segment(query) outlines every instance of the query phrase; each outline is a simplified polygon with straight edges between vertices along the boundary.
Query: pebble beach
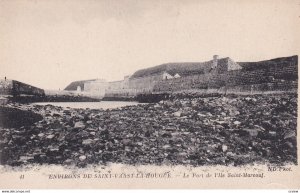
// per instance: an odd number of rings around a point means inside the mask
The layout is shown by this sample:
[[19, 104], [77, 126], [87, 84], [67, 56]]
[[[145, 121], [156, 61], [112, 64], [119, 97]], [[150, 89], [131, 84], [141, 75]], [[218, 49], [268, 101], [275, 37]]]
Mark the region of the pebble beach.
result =
[[66, 108], [50, 105], [40, 105], [11, 103], [0, 107], [0, 114], [2, 118], [0, 124], [0, 158], [1, 165], [17, 166], [31, 164], [45, 164], [74, 165], [78, 167], [84, 167], [95, 164], [119, 163], [133, 165], [185, 165], [198, 166], [213, 165], [236, 166], [248, 164], [274, 164], [278, 165], [291, 164], [297, 164], [297, 94], [275, 94], [273, 95], [227, 96], [207, 97], [180, 96], [154, 103], [142, 104], [111, 109], [86, 109]]

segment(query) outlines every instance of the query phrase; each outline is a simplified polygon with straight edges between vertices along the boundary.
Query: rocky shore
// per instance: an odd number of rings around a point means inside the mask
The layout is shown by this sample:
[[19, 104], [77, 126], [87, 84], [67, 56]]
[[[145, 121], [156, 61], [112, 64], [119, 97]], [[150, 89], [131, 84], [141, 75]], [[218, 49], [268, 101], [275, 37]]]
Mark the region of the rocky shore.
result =
[[[134, 165], [139, 164], [170, 165], [191, 165], [195, 166], [208, 165], [241, 165], [257, 163], [265, 164], [269, 163], [281, 165], [289, 163], [297, 164], [297, 143], [296, 139], [297, 127], [297, 94], [286, 94], [284, 95], [223, 96], [201, 98], [189, 96], [175, 97], [156, 103], [125, 107], [110, 110], [78, 109], [62, 108], [49, 105], [44, 106], [28, 105], [13, 103], [6, 105], [5, 108], [20, 110], [33, 113], [43, 118], [34, 123], [14, 126], [5, 124], [0, 125], [0, 161], [2, 165], [10, 165], [14, 166], [34, 163], [47, 164], [76, 165], [83, 168], [88, 164], [122, 163]], [[1, 107], [2, 117], [7, 110]]]

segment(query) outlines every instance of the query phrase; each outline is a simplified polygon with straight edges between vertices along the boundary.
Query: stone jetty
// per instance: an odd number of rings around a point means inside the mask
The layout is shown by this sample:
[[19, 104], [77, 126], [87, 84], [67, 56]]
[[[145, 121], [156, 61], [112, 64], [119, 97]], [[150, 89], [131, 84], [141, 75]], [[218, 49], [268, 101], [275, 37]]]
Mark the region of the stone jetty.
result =
[[[297, 117], [297, 94], [291, 94], [275, 95], [229, 96], [204, 97], [175, 97], [155, 103], [124, 107], [116, 109], [105, 110], [99, 109], [76, 109], [57, 107], [49, 105], [43, 106], [12, 103], [5, 107], [33, 113], [42, 118], [31, 124], [18, 125], [0, 124], [0, 160], [2, 165], [46, 164], [75, 165], [82, 168], [90, 164], [97, 164], [120, 163], [134, 165], [144, 164], [163, 165], [191, 165], [195, 166], [210, 165], [231, 165], [235, 166], [258, 163], [264, 164], [268, 163], [281, 165], [286, 163], [297, 164], [297, 143], [296, 139]], [[4, 113], [8, 110], [1, 106], [1, 112]]]

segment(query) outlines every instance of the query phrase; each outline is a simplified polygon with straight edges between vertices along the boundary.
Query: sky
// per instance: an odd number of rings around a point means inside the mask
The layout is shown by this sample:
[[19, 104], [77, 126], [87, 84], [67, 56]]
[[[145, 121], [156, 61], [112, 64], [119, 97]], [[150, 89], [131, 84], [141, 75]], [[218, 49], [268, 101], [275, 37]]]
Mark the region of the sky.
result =
[[286, 56], [297, 55], [300, 51], [299, 47], [300, 21], [300, 0], [294, 0], [173, 0], [31, 0], [0, 0], [0, 76], [21, 81], [45, 89], [64, 89], [71, 81], [100, 78], [110, 81], [123, 79], [124, 76], [132, 74], [137, 70], [169, 62], [198, 62], [211, 60], [213, 55], [217, 54], [221, 57], [229, 57], [236, 61], [257, 61]]

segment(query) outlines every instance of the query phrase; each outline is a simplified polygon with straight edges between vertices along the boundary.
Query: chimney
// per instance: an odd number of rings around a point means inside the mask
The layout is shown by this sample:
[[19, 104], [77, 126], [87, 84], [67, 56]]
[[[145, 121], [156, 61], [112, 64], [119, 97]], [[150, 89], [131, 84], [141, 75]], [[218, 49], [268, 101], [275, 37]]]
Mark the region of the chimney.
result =
[[219, 55], [218, 57], [218, 55], [214, 55], [213, 58], [213, 68], [216, 68], [218, 64]]

